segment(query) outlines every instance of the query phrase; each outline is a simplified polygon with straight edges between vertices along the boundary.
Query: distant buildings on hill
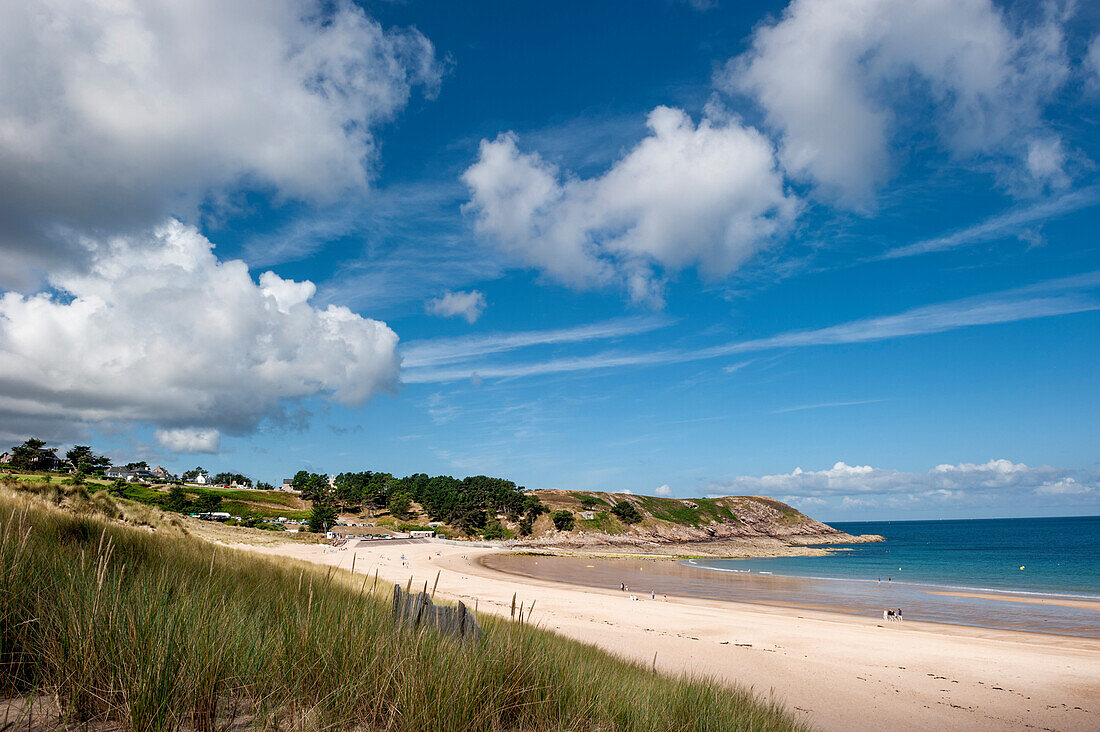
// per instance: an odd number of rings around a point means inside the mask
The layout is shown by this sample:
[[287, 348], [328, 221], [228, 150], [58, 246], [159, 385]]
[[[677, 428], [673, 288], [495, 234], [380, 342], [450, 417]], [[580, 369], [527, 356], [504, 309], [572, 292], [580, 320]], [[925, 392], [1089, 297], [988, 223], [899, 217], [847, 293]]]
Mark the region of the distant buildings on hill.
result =
[[160, 465], [151, 470], [146, 468], [128, 468], [121, 466], [114, 466], [106, 469], [103, 474], [107, 479], [117, 480], [121, 479], [127, 482], [143, 482], [147, 483], [158, 482], [177, 482], [179, 478]]
[[[27, 469], [45, 471], [55, 471], [70, 467], [70, 464], [65, 460], [56, 456], [54, 449], [44, 448], [39, 448], [27, 458], [28, 462]], [[0, 457], [0, 464], [10, 464], [14, 459], [14, 455], [10, 452], [4, 452]]]

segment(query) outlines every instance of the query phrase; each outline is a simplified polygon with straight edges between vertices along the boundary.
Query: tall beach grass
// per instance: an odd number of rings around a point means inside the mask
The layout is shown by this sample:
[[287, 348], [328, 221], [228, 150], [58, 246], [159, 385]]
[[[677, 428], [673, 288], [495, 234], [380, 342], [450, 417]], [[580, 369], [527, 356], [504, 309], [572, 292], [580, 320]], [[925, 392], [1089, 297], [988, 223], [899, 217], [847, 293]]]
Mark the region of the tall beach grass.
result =
[[372, 593], [369, 579], [292, 561], [274, 561], [206, 543], [152, 516], [124, 523], [126, 509], [105, 496], [82, 498], [78, 490], [40, 495], [0, 487], [0, 719], [6, 700], [49, 694], [64, 724], [108, 723], [143, 732], [180, 729], [437, 730], [795, 730], [803, 727], [779, 706], [714, 680], [666, 677], [598, 650], [527, 625], [480, 616], [486, 636], [478, 643], [394, 625], [386, 595]]

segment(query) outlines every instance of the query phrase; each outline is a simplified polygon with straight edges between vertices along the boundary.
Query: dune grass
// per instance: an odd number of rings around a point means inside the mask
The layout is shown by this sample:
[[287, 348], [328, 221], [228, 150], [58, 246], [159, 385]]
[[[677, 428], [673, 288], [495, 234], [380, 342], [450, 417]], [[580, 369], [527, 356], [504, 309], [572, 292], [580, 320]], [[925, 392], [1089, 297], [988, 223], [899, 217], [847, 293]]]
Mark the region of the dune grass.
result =
[[274, 561], [206, 543], [157, 518], [142, 522], [103, 494], [31, 494], [0, 487], [0, 699], [53, 694], [66, 723], [106, 722], [142, 732], [183, 729], [434, 730], [791, 730], [803, 728], [780, 707], [713, 680], [666, 677], [598, 650], [526, 625], [481, 616], [485, 637], [477, 643], [394, 626], [385, 592], [372, 593], [369, 579], [288, 560]]

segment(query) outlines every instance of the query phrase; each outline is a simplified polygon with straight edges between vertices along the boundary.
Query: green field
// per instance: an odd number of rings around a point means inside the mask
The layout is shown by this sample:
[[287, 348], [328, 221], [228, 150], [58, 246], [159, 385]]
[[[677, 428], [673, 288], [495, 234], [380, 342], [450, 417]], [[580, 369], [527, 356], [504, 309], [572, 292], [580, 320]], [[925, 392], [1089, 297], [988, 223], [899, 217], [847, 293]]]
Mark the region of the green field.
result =
[[607, 511], [593, 511], [594, 519], [585, 519], [581, 517], [580, 513], [576, 513], [576, 524], [581, 530], [605, 533], [611, 535], [619, 534], [624, 532], [625, 528], [624, 524]]
[[[596, 731], [804, 729], [787, 711], [742, 689], [704, 678], [668, 677], [543, 630], [490, 617], [478, 617], [486, 636], [476, 643], [394, 625], [386, 587], [374, 594], [364, 578], [289, 560], [274, 561], [213, 545], [183, 533], [176, 519], [147, 507], [134, 507], [81, 486], [43, 487], [37, 493], [0, 486], [0, 699], [40, 696], [56, 702], [63, 722], [78, 728], [117, 728], [155, 732], [180, 729], [427, 730], [575, 730]], [[156, 533], [128, 526], [127, 519], [157, 526]], [[22, 729], [29, 720], [11, 718], [12, 729]], [[141, 509], [145, 518], [134, 519], [130, 512]]]
[[696, 527], [716, 521], [736, 521], [738, 517], [728, 508], [719, 504], [716, 500], [701, 498], [691, 500], [696, 504], [697, 508], [691, 508], [683, 500], [645, 496], [638, 496], [637, 501], [653, 518], [678, 524]]
[[[223, 499], [218, 509], [236, 515], [241, 515], [248, 510], [267, 518], [283, 517], [295, 520], [307, 520], [310, 512], [296, 496], [282, 491], [264, 491], [244, 489], [222, 489], [191, 486], [183, 486], [189, 499], [193, 501], [203, 495], [214, 495]], [[152, 506], [162, 507], [168, 492], [157, 487], [129, 483], [124, 486], [121, 495], [126, 499]], [[61, 486], [71, 482], [70, 476], [44, 473], [22, 473], [8, 476], [23, 482], [45, 482]], [[104, 479], [89, 478], [84, 481], [89, 491], [104, 490], [113, 483]]]

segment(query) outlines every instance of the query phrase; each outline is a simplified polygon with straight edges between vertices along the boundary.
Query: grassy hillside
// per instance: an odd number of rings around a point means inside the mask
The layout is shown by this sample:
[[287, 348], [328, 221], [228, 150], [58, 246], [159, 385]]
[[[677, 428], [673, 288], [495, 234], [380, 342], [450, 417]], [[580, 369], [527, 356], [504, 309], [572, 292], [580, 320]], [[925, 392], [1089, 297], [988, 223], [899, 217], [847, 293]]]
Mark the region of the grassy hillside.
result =
[[[585, 491], [540, 490], [534, 492], [550, 511], [536, 522], [531, 540], [583, 541], [597, 535], [610, 540], [648, 540], [660, 542], [692, 542], [709, 540], [765, 537], [810, 539], [842, 535], [838, 531], [803, 514], [792, 507], [774, 499], [752, 496], [680, 499], [629, 494]], [[558, 531], [551, 518], [556, 511], [568, 511], [574, 516], [575, 528], [570, 531]], [[625, 520], [612, 509], [622, 503], [628, 504], [636, 514], [637, 521]]]
[[[225, 489], [184, 486], [184, 490], [189, 500], [195, 500], [204, 495], [214, 495], [223, 499], [218, 509], [238, 516], [247, 511], [252, 511], [266, 518], [307, 519], [309, 512], [310, 504], [300, 499], [296, 494], [284, 491], [266, 491], [247, 489]], [[129, 500], [153, 506], [162, 506], [167, 496], [168, 485], [158, 485], [126, 484], [121, 495]], [[22, 473], [6, 476], [25, 482], [49, 482], [61, 485], [69, 482], [69, 476], [46, 473]], [[114, 482], [96, 478], [89, 478], [85, 481], [89, 491], [104, 490]]]
[[[740, 689], [702, 678], [668, 678], [588, 646], [527, 626], [481, 616], [485, 638], [477, 644], [438, 635], [433, 630], [412, 631], [393, 625], [385, 591], [375, 596], [364, 578], [291, 561], [276, 562], [209, 544], [183, 533], [178, 519], [75, 485], [36, 492], [0, 487], [0, 699], [54, 698], [64, 720], [80, 726], [104, 722], [132, 730], [216, 729], [403, 730], [788, 730], [801, 728], [785, 711]], [[9, 717], [14, 729], [27, 721]]]

